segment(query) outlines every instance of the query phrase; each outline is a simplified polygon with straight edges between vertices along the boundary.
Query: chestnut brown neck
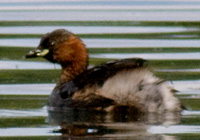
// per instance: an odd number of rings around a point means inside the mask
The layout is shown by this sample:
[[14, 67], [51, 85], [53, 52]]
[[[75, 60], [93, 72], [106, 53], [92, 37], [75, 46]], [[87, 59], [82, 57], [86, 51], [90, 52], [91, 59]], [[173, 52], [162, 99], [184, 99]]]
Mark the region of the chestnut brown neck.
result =
[[58, 60], [58, 63], [60, 63], [62, 67], [62, 71], [59, 84], [73, 80], [75, 77], [79, 75], [87, 69], [88, 63], [88, 54], [84, 44], [83, 43], [79, 38], [73, 35], [68, 39], [68, 40], [60, 44], [60, 46], [56, 53], [54, 57]]
[[64, 67], [63, 65], [62, 68], [62, 74], [61, 72], [60, 80], [59, 84], [61, 84], [65, 82], [68, 82], [72, 80], [77, 76], [79, 75], [87, 69], [87, 64], [83, 64], [83, 62], [80, 66], [80, 63], [73, 63], [69, 65], [68, 65]]

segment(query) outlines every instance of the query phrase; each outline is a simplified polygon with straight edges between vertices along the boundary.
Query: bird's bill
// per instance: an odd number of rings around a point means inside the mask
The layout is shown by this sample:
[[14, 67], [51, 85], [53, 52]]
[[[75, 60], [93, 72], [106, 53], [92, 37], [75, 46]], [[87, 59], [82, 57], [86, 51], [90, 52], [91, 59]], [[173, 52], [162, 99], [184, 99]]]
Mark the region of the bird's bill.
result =
[[25, 55], [25, 58], [32, 58], [39, 57], [43, 57], [49, 53], [49, 50], [48, 49], [44, 49], [42, 50], [36, 49], [35, 51], [31, 51]]

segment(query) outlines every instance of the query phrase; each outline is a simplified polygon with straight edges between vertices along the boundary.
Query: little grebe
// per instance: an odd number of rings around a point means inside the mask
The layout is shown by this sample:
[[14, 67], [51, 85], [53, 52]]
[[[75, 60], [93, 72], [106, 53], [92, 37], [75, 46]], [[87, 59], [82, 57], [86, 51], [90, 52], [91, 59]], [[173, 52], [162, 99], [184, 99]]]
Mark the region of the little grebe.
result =
[[39, 45], [36, 50], [29, 52], [26, 56], [26, 58], [39, 57], [43, 57], [54, 63], [59, 63], [62, 67], [62, 72], [60, 79], [50, 96], [49, 101], [49, 110], [53, 110], [57, 108], [61, 109], [61, 110], [69, 107], [78, 108], [99, 108], [104, 109], [113, 108], [117, 106], [125, 106], [132, 107], [141, 112], [154, 112], [161, 113], [165, 111], [180, 111], [181, 109], [179, 100], [174, 95], [171, 88], [167, 85], [165, 81], [160, 79], [152, 74], [147, 66], [147, 62], [145, 60], [138, 58], [133, 58], [113, 61], [87, 69], [88, 65], [88, 54], [85, 46], [81, 39], [65, 29], [59, 29], [49, 33], [45, 34], [42, 38]]

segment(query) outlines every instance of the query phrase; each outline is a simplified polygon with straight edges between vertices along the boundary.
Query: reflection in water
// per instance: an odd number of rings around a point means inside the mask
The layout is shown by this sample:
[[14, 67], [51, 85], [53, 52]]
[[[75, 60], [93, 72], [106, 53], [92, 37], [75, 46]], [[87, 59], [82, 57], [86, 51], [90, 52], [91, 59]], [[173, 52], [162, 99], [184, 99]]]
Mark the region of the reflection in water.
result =
[[[180, 119], [180, 113], [167, 112], [163, 114], [150, 114], [146, 115], [142, 114], [138, 114], [137, 112], [128, 112], [127, 109], [121, 108], [109, 113], [91, 110], [75, 109], [68, 108], [65, 112], [54, 111], [50, 111], [48, 115], [48, 122], [52, 125], [59, 125], [61, 129], [52, 131], [55, 133], [61, 133], [63, 137], [67, 138], [82, 137], [96, 138], [113, 139], [120, 138], [118, 139], [125, 138], [134, 138], [143, 140], [148, 137], [148, 139], [157, 140], [164, 139], [164, 136], [158, 135], [153, 135], [147, 131], [152, 124], [156, 125], [163, 124], [167, 125], [179, 123]], [[169, 137], [165, 140], [172, 140], [172, 137]]]
[[153, 136], [142, 136], [131, 138], [133, 137], [114, 137], [116, 138], [112, 137], [108, 138], [109, 137], [92, 137], [94, 136], [86, 137], [81, 137], [83, 138], [77, 137], [56, 137], [48, 139], [49, 140], [81, 140], [79, 139], [83, 140], [81, 139], [88, 140], [176, 140], [176, 137], [172, 136], [167, 136], [155, 135]]

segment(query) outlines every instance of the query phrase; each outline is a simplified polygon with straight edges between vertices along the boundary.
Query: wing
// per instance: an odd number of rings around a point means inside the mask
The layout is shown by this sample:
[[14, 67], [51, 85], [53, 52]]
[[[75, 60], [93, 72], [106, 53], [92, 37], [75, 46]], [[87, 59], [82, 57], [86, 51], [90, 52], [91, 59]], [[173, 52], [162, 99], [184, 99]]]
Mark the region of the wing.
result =
[[65, 99], [69, 97], [72, 97], [75, 92], [82, 89], [87, 86], [97, 85], [100, 87], [102, 86], [105, 81], [109, 78], [113, 76], [117, 73], [124, 70], [135, 69], [143, 67], [147, 67], [147, 61], [143, 59], [139, 58], [133, 58], [129, 59], [126, 59], [111, 61], [102, 64], [89, 69], [78, 76], [72, 81], [64, 83], [65, 84], [60, 85], [60, 93], [61, 97]]

